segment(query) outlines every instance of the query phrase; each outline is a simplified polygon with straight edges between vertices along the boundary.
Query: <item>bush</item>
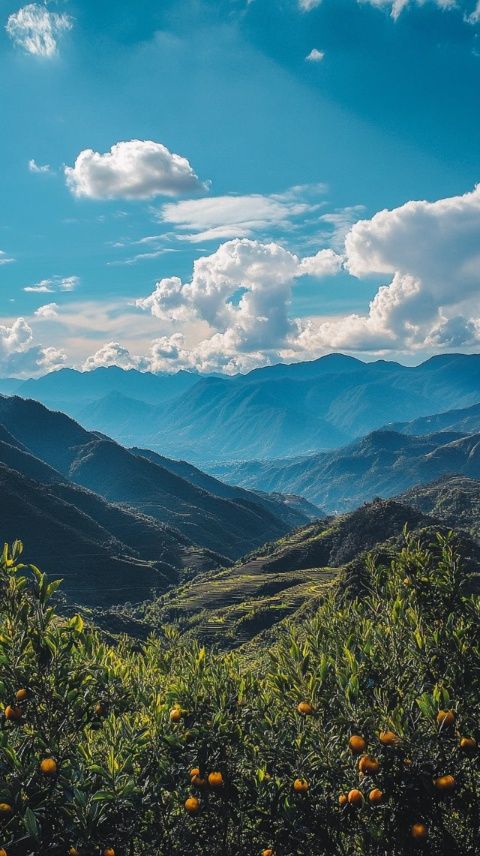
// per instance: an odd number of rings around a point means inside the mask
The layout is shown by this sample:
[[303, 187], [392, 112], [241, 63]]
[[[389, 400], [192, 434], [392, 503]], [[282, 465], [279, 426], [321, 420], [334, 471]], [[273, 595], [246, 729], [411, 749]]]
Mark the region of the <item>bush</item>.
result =
[[[57, 614], [51, 603], [56, 587], [38, 569], [20, 564], [21, 544], [5, 549], [0, 564], [0, 700], [5, 711], [0, 730], [0, 846], [11, 856], [76, 854], [97, 856], [112, 847], [116, 856], [258, 854], [271, 847], [277, 856], [361, 856], [399, 856], [416, 852], [440, 856], [477, 853], [479, 841], [479, 755], [476, 748], [480, 691], [480, 603], [463, 571], [451, 539], [441, 539], [427, 551], [408, 536], [406, 547], [396, 555], [390, 567], [368, 567], [368, 590], [361, 599], [343, 603], [333, 588], [316, 615], [301, 626], [290, 626], [257, 668], [237, 654], [219, 655], [183, 641], [173, 628], [141, 647], [126, 638], [111, 647], [78, 616], [67, 620]], [[352, 734], [363, 738], [366, 752], [353, 755], [348, 743]], [[220, 786], [211, 776], [220, 772]]]

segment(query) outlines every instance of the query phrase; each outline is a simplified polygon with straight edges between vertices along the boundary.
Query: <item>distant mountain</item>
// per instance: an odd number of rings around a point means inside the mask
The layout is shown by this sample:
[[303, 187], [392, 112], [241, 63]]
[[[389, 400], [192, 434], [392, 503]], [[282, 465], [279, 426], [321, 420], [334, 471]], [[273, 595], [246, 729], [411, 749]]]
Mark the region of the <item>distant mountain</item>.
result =
[[412, 421], [395, 423], [385, 426], [390, 430], [394, 430], [406, 434], [419, 436], [441, 431], [456, 431], [463, 434], [480, 432], [480, 404], [478, 403], [470, 407], [461, 409], [455, 409], [425, 417], [421, 417]]
[[169, 457], [190, 460], [204, 467], [207, 462], [289, 457], [338, 448], [387, 424], [414, 420], [451, 409], [469, 408], [480, 402], [480, 356], [455, 354], [435, 357], [415, 368], [381, 360], [368, 363], [340, 354], [332, 354], [314, 361], [268, 367], [232, 377], [202, 377], [186, 372], [169, 375], [155, 375], [111, 367], [83, 374], [66, 368], [22, 385], [18, 394], [37, 399], [52, 407], [69, 413], [91, 429], [108, 434], [124, 445], [146, 447]]
[[[284, 501], [266, 500], [246, 491], [239, 492], [238, 496], [228, 497], [216, 495], [190, 482], [158, 463], [131, 452], [104, 436], [90, 433], [64, 414], [50, 411], [41, 404], [16, 397], [0, 397], [0, 423], [8, 433], [3, 450], [5, 465], [48, 485], [60, 478], [89, 489], [112, 502], [124, 504], [179, 530], [187, 541], [232, 560], [270, 539], [280, 537], [295, 525], [309, 519], [299, 511], [286, 512]], [[26, 451], [15, 449], [8, 441], [9, 433]]]
[[[157, 405], [180, 395], [198, 381], [198, 375], [185, 371], [174, 373], [155, 374], [131, 369], [127, 370], [114, 366], [98, 368], [87, 373], [68, 368], [52, 372], [42, 377], [21, 382], [17, 380], [11, 390], [6, 388], [5, 393], [14, 392], [24, 398], [30, 398], [40, 401], [50, 407], [78, 415], [87, 405], [109, 396], [118, 394], [120, 405], [125, 397], [149, 404]], [[6, 381], [0, 381], [0, 392], [3, 392], [2, 385]]]
[[[230, 568], [198, 574], [195, 579], [177, 587], [147, 606], [142, 613], [152, 625], [161, 625], [170, 621], [178, 622], [183, 633], [223, 647], [235, 647], [271, 631], [293, 617], [300, 622], [305, 612], [313, 611], [333, 581], [341, 579], [340, 591], [360, 594], [364, 585], [366, 554], [374, 548], [379, 561], [388, 564], [395, 546], [402, 542], [405, 525], [427, 543], [440, 531], [445, 534], [448, 530], [433, 518], [396, 501], [374, 502], [351, 513], [304, 527], [252, 554]], [[468, 572], [476, 571], [480, 560], [480, 546], [466, 535], [458, 534], [457, 539]]]
[[337, 451], [289, 460], [264, 462], [254, 461], [241, 464], [219, 465], [212, 469], [216, 476], [247, 488], [299, 494], [328, 511], [338, 511], [352, 509], [376, 496], [389, 497], [402, 493], [414, 485], [427, 483], [448, 474], [461, 474], [474, 478], [480, 477], [480, 434], [464, 435], [454, 432], [442, 432], [425, 436], [410, 436], [387, 430], [379, 430], [352, 444]]

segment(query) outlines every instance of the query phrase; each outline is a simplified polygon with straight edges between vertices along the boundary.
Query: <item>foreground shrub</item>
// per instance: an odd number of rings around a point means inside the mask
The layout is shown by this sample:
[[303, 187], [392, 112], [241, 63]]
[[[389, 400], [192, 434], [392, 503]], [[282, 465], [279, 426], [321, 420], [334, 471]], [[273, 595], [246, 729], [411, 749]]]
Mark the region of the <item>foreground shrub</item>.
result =
[[52, 583], [37, 569], [20, 565], [21, 544], [5, 549], [0, 564], [0, 698], [3, 712], [0, 733], [0, 856], [34, 854], [104, 856], [259, 854], [333, 856], [400, 856], [414, 852], [439, 856], [478, 853], [480, 818], [479, 792], [480, 604], [474, 580], [466, 579], [451, 539], [443, 539], [427, 551], [410, 539], [389, 568], [369, 566], [367, 592], [358, 600], [340, 603], [335, 588], [312, 619], [286, 630], [260, 667], [236, 654], [221, 656], [184, 641], [172, 630], [142, 646], [125, 639], [112, 648], [79, 617], [63, 620], [51, 605], [57, 582]]

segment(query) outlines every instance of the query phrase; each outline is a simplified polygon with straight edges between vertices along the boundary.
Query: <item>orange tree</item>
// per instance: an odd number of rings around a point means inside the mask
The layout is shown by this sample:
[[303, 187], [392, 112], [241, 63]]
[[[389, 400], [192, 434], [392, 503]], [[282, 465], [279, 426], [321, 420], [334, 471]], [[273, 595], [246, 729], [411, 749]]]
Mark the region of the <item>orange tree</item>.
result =
[[148, 852], [160, 856], [240, 854], [379, 856], [474, 854], [478, 851], [480, 770], [477, 747], [480, 686], [480, 607], [473, 580], [466, 578], [451, 539], [441, 539], [428, 551], [409, 537], [388, 568], [370, 563], [362, 598], [345, 600], [333, 589], [312, 618], [286, 629], [266, 657], [245, 661], [240, 654], [217, 655], [169, 630], [142, 646], [125, 638], [110, 646], [79, 617], [63, 619], [51, 605], [57, 583], [51, 583], [38, 569], [20, 564], [21, 544], [5, 549], [0, 564], [0, 700], [4, 712], [0, 725], [0, 853], [9, 855], [136, 856]]

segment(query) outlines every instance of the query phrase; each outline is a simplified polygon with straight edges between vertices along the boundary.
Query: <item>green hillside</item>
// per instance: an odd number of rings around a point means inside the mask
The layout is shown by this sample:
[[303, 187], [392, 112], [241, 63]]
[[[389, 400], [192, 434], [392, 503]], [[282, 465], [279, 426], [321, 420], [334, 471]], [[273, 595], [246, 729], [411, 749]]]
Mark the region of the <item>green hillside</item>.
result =
[[56, 584], [50, 584], [39, 570], [20, 565], [20, 544], [0, 559], [0, 657], [2, 663], [0, 757], [0, 850], [3, 856], [144, 856], [145, 852], [163, 856], [213, 856], [262, 854], [334, 856], [411, 856], [416, 852], [433, 856], [474, 856], [478, 848], [478, 701], [480, 690], [480, 589], [453, 537], [435, 536], [430, 547], [409, 536], [388, 562], [366, 560], [360, 598], [348, 586], [327, 585], [311, 616], [285, 626], [276, 644], [257, 660], [231, 653], [220, 657], [171, 629], [143, 644], [123, 639], [111, 647], [78, 616], [62, 620], [51, 606]]

